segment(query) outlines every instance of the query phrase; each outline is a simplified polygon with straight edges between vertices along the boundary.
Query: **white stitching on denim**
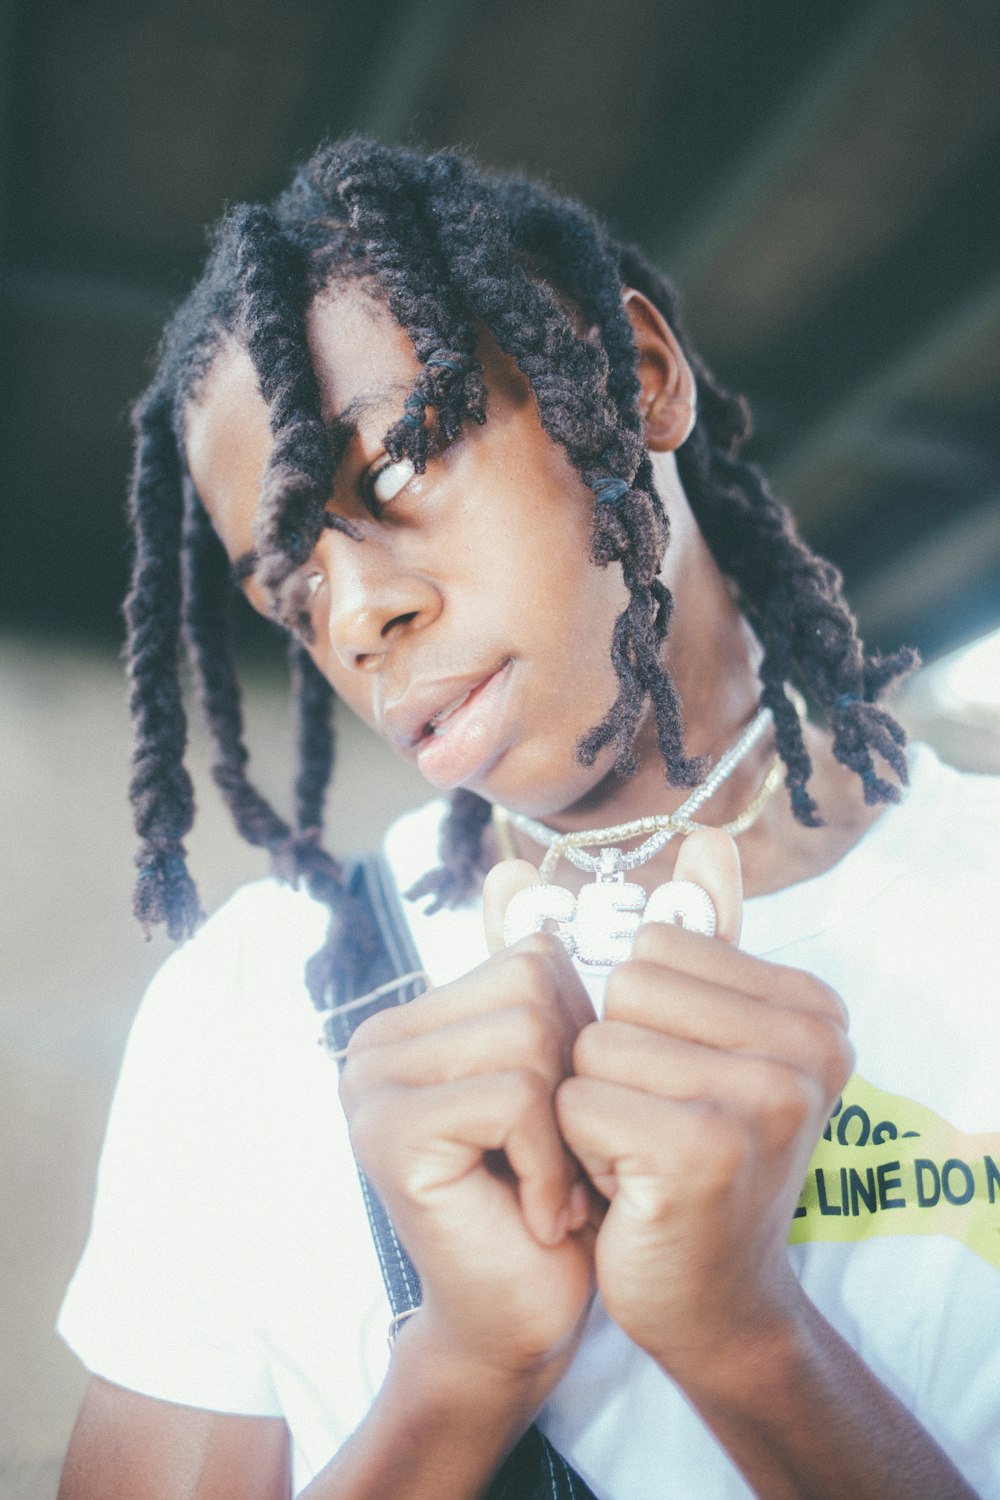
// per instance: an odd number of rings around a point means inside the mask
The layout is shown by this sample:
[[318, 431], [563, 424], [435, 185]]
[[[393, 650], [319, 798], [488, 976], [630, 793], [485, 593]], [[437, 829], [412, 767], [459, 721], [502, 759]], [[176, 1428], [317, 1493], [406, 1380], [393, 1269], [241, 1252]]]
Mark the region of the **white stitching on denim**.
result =
[[554, 1466], [552, 1460], [552, 1450], [550, 1444], [543, 1439], [543, 1446], [545, 1455], [548, 1465], [551, 1482], [551, 1490], [552, 1500], [559, 1500], [557, 1481]]

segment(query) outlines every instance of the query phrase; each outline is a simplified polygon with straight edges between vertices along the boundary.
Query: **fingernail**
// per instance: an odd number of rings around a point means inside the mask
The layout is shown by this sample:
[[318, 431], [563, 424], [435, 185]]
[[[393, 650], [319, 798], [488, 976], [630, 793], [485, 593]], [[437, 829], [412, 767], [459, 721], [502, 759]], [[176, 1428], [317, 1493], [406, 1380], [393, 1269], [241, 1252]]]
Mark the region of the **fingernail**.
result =
[[585, 1184], [578, 1180], [570, 1190], [567, 1214], [568, 1226], [572, 1232], [582, 1227], [589, 1217], [590, 1206], [588, 1193]]

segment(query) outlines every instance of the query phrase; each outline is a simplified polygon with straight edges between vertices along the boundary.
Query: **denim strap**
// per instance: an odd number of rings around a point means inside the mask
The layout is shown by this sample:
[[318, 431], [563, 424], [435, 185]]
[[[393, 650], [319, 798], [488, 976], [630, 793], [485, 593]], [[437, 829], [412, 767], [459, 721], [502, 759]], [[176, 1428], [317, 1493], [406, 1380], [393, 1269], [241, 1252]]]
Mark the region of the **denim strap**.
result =
[[[369, 907], [380, 939], [366, 973], [343, 985], [336, 997], [337, 1006], [345, 1006], [360, 996], [382, 988], [370, 1005], [343, 1011], [331, 1039], [336, 1047], [344, 1047], [357, 1023], [385, 1005], [405, 1003], [425, 989], [418, 978], [392, 989], [392, 979], [419, 971], [421, 966], [392, 877], [380, 855], [360, 860], [349, 873], [350, 893]], [[545, 1437], [535, 1423], [524, 1434], [499, 1469], [485, 1500], [596, 1500], [592, 1491]], [[420, 1305], [420, 1279], [394, 1229], [383, 1205], [362, 1171], [361, 1185], [377, 1253], [393, 1316]]]

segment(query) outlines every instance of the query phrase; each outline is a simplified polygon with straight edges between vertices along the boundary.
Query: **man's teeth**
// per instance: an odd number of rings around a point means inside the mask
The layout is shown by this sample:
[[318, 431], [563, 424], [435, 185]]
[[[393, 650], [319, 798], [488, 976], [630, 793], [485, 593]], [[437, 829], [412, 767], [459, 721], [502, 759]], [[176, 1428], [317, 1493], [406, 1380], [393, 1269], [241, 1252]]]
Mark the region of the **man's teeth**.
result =
[[459, 697], [453, 700], [433, 716], [428, 723], [428, 729], [433, 733], [439, 733], [448, 720], [463, 706], [472, 693], [471, 688]]

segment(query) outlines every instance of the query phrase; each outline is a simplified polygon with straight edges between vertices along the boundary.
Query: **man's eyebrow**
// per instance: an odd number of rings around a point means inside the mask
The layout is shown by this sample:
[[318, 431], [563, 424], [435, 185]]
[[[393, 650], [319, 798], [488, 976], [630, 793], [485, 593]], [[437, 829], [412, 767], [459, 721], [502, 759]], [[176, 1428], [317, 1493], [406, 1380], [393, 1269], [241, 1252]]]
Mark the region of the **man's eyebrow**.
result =
[[[358, 393], [326, 425], [331, 429], [347, 429], [353, 436], [360, 420], [396, 403], [400, 395], [408, 395], [412, 386], [406, 381], [396, 381], [382, 386]], [[256, 572], [260, 560], [259, 555], [254, 548], [239, 555], [230, 565], [230, 574], [237, 587]]]
[[355, 430], [360, 420], [396, 403], [400, 396], [406, 396], [411, 390], [411, 383], [404, 381], [396, 381], [384, 385], [359, 392], [326, 424], [333, 429], [344, 427]]

